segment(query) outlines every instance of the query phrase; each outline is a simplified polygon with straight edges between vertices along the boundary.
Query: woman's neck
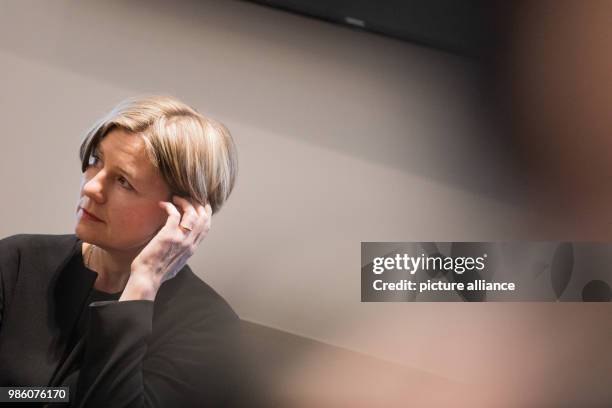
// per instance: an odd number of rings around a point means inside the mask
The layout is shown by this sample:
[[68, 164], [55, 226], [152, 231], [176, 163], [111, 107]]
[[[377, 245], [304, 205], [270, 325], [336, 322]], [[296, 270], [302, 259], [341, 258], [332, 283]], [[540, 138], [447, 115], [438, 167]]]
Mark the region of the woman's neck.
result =
[[88, 268], [98, 273], [98, 277], [94, 284], [94, 288], [100, 291], [111, 293], [123, 292], [131, 273], [131, 264], [136, 255], [129, 252], [115, 251], [106, 250], [97, 246], [84, 242], [82, 250], [85, 264]]

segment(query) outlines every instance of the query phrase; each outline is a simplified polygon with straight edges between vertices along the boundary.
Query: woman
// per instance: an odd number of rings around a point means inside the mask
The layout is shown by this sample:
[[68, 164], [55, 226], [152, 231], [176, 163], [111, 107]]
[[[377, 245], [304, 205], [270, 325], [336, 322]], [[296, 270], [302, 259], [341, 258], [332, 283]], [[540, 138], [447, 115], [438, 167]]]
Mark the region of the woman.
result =
[[0, 241], [0, 386], [69, 386], [70, 407], [158, 407], [219, 406], [226, 402], [234, 387], [238, 318], [226, 302], [191, 271], [186, 262], [209, 231], [212, 217], [227, 200], [233, 188], [237, 170], [236, 149], [227, 128], [171, 97], [146, 97], [124, 101], [92, 127], [81, 144], [80, 153], [83, 174], [74, 235], [16, 235]]

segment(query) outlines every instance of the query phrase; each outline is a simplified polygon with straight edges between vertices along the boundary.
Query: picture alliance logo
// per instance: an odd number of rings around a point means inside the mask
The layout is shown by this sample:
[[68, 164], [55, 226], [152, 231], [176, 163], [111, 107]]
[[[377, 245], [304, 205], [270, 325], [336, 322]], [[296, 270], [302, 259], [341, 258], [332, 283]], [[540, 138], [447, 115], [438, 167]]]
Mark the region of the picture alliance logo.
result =
[[393, 257], [377, 257], [373, 259], [373, 273], [378, 275], [391, 270], [403, 270], [409, 272], [412, 276], [417, 270], [430, 271], [440, 271], [453, 272], [457, 274], [462, 274], [467, 271], [473, 271], [471, 270], [482, 271], [486, 266], [487, 253], [479, 257], [459, 257], [431, 256], [424, 254], [415, 257], [405, 254], [397, 254]]

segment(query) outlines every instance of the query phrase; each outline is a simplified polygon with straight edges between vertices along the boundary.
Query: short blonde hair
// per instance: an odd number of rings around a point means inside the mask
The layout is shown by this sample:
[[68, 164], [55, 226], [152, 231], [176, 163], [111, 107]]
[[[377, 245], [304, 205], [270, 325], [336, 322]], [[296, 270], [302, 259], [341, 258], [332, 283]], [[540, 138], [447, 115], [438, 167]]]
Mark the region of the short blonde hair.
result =
[[237, 172], [237, 151], [233, 140], [227, 128], [219, 122], [203, 116], [193, 108], [172, 97], [166, 96], [148, 96], [127, 99], [118, 104], [115, 108], [93, 125], [81, 143], [79, 155], [83, 172], [87, 169], [90, 157], [102, 139], [113, 129], [120, 129], [130, 133], [142, 135], [145, 141], [146, 153], [173, 193], [182, 196], [192, 198], [202, 204], [209, 203], [214, 214], [218, 211], [228, 198], [234, 186]]

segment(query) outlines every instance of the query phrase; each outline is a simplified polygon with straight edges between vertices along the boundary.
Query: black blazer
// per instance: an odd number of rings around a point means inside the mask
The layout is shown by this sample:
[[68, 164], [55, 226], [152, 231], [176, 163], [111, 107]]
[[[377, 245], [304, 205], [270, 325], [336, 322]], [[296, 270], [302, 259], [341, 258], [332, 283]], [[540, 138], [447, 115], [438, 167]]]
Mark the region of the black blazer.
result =
[[[239, 319], [222, 297], [200, 279], [186, 265], [175, 277], [163, 283], [154, 301], [100, 302], [85, 304], [98, 274], [88, 269], [77, 273], [66, 265], [76, 251], [81, 251], [81, 241], [74, 235], [18, 235], [0, 240], [0, 386], [60, 386], [70, 363], [81, 353], [82, 363], [76, 389], [70, 389], [70, 407], [185, 407], [222, 406], [237, 384], [237, 342], [239, 330]], [[90, 324], [82, 339], [71, 351], [66, 344], [74, 329], [82, 308], [89, 308]]]

